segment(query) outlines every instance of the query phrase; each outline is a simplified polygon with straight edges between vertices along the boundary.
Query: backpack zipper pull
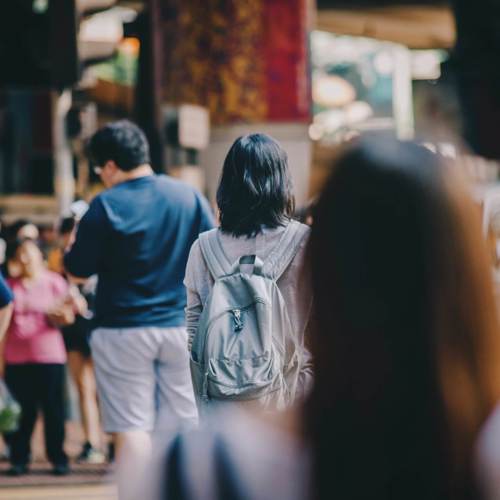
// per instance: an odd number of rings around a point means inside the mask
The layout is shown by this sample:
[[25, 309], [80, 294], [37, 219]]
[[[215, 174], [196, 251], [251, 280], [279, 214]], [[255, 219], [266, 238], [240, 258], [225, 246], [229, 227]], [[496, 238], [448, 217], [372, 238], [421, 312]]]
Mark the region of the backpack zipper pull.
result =
[[240, 332], [243, 328], [243, 323], [241, 317], [241, 310], [239, 309], [235, 309], [230, 312], [232, 312], [235, 325], [234, 326], [234, 331], [236, 332]]

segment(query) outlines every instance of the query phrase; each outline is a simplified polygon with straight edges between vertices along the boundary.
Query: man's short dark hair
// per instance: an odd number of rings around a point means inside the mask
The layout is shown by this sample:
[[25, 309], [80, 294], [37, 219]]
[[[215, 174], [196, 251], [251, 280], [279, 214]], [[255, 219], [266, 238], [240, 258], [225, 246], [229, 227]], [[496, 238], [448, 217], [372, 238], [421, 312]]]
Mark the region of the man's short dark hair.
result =
[[72, 232], [75, 227], [76, 223], [76, 221], [75, 217], [71, 216], [67, 217], [64, 217], [61, 221], [59, 227], [59, 233], [60, 235], [64, 235]]
[[217, 194], [217, 202], [220, 213], [221, 230], [234, 236], [246, 236], [251, 237], [261, 232], [263, 227], [274, 228], [284, 224], [292, 216], [295, 204], [293, 194], [286, 153], [272, 137], [264, 134], [253, 134], [239, 137], [229, 150], [225, 160]]
[[91, 138], [88, 144], [88, 152], [91, 160], [101, 167], [111, 160], [115, 162], [118, 168], [123, 171], [130, 171], [141, 165], [150, 163], [150, 158], [149, 145], [146, 137], [143, 131], [136, 125], [128, 120], [122, 120], [109, 123], [97, 131]]

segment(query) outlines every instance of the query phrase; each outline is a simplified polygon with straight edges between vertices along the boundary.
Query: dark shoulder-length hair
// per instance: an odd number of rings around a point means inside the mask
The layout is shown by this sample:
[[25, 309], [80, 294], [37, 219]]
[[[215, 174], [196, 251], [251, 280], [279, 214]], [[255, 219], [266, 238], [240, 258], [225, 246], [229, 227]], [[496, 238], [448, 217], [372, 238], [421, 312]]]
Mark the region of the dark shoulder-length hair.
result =
[[316, 372], [315, 387], [305, 407], [306, 430], [312, 441], [314, 499], [378, 499], [475, 500], [481, 497], [474, 474], [473, 451], [478, 433], [500, 396], [500, 352], [498, 323], [491, 277], [477, 211], [454, 173], [428, 150], [412, 143], [363, 139], [350, 146], [339, 159], [316, 207], [308, 251], [314, 298], [314, 322], [312, 344]]
[[261, 232], [263, 227], [275, 228], [286, 223], [293, 213], [295, 206], [286, 152], [282, 148], [273, 138], [264, 134], [251, 134], [240, 137], [234, 142], [225, 159], [217, 194], [221, 230], [234, 236], [244, 236], [251, 237]]

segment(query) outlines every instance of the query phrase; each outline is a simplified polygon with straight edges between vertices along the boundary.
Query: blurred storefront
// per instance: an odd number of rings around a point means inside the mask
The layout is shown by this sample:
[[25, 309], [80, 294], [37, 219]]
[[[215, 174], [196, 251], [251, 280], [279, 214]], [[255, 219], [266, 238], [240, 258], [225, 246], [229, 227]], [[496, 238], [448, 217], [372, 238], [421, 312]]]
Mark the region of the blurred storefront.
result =
[[436, 88], [442, 86], [442, 66], [455, 42], [455, 26], [451, 9], [438, 2], [417, 2], [421, 5], [401, 5], [405, 2], [393, 2], [399, 5], [386, 5], [382, 2], [346, 2], [325, 0], [318, 2], [319, 10], [316, 17], [316, 29], [311, 34], [313, 101], [314, 116], [310, 129], [310, 137], [314, 144], [314, 165], [311, 183], [311, 195], [317, 193], [329, 171], [328, 167], [339, 145], [351, 137], [367, 131], [390, 133], [402, 139], [417, 139], [429, 141], [448, 141], [450, 134], [442, 132], [452, 130], [458, 140], [458, 107], [454, 93], [444, 92], [437, 98], [439, 110], [451, 108], [453, 117], [447, 123], [439, 122], [430, 114], [442, 112], [432, 108], [430, 102], [437, 93]]
[[[224, 156], [233, 140], [241, 134], [260, 131], [276, 136], [289, 153], [299, 206], [317, 194], [340, 144], [360, 132], [373, 131], [393, 134], [401, 138], [414, 138], [450, 155], [467, 151], [461, 138], [463, 130], [482, 130], [470, 143], [495, 158], [491, 129], [493, 111], [477, 105], [481, 93], [471, 91], [467, 116], [487, 125], [483, 129], [462, 122], [457, 89], [474, 88], [474, 70], [465, 80], [456, 76], [478, 52], [480, 61], [488, 61], [496, 46], [484, 17], [500, 20], [490, 0], [478, 0], [476, 17], [467, 15], [463, 0], [454, 1], [461, 36], [478, 26], [485, 34], [485, 48], [472, 39], [457, 44], [455, 15], [449, 2], [434, 0], [349, 0], [261, 0], [220, 2], [216, 0], [20, 0], [1, 18], [0, 63], [14, 70], [0, 75], [0, 192], [0, 212], [15, 197], [23, 208], [31, 202], [38, 214], [51, 214], [65, 208], [73, 197], [89, 198], [95, 192], [96, 182], [84, 154], [84, 142], [102, 122], [123, 117], [133, 118], [146, 130], [152, 146], [154, 169], [186, 178], [213, 196]], [[496, 165], [474, 157], [466, 167], [479, 180], [496, 180]], [[21, 30], [11, 28], [21, 22]]]
[[0, 20], [0, 157], [0, 208], [4, 222], [20, 217], [29, 217], [38, 222], [50, 222], [56, 216], [67, 211], [75, 197], [86, 198], [89, 194], [89, 169], [84, 156], [83, 143], [96, 128], [100, 119], [106, 119], [106, 110], [111, 109], [110, 117], [129, 116], [132, 109], [136, 72], [134, 66], [137, 62], [137, 40], [125, 38], [125, 26], [136, 18], [142, 8], [136, 1], [134, 5], [120, 5], [114, 0], [21, 0], [3, 5]]

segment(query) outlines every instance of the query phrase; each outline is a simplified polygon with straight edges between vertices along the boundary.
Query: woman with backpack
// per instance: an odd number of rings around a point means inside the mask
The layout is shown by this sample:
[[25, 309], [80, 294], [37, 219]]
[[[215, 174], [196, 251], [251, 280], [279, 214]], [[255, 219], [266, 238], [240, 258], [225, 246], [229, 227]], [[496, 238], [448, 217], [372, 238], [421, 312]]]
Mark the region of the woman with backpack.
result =
[[236, 409], [226, 415], [219, 414], [198, 431], [176, 436], [162, 463], [163, 492], [154, 498], [185, 500], [208, 500], [219, 498], [238, 500], [328, 500], [332, 499], [498, 500], [500, 460], [500, 408], [493, 413], [500, 397], [500, 345], [499, 326], [487, 254], [477, 210], [464, 187], [455, 181], [453, 169], [444, 167], [439, 157], [419, 145], [392, 140], [364, 139], [354, 143], [340, 155], [314, 211], [314, 221], [308, 246], [308, 260], [314, 297], [311, 348], [314, 358], [314, 388], [302, 406], [282, 413], [261, 415]]
[[263, 133], [242, 136], [234, 142], [226, 157], [217, 193], [220, 227], [201, 235], [191, 249], [186, 271], [187, 305], [186, 311], [193, 383], [201, 411], [215, 403], [252, 401], [267, 408], [286, 407], [306, 391], [311, 379], [310, 357], [304, 343], [312, 296], [303, 293], [305, 285], [302, 272], [309, 227], [292, 220], [294, 200], [286, 153], [275, 140]]

